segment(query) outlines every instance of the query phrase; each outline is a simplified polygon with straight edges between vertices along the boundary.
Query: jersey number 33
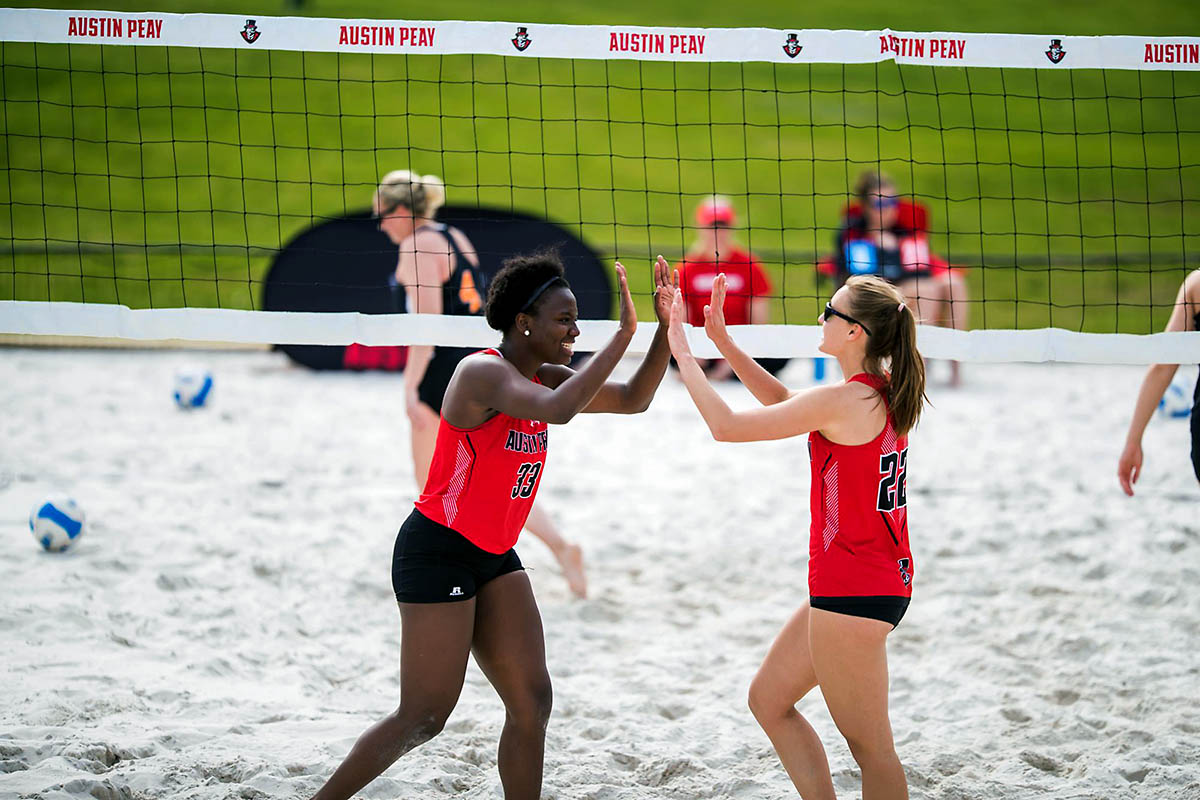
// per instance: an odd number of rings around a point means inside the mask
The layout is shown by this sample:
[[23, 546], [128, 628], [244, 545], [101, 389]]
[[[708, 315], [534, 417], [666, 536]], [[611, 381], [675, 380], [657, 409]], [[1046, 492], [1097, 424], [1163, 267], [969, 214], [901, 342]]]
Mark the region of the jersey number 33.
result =
[[533, 494], [539, 476], [543, 466], [541, 462], [521, 463], [516, 476], [516, 481], [511, 492], [511, 499], [528, 498]]

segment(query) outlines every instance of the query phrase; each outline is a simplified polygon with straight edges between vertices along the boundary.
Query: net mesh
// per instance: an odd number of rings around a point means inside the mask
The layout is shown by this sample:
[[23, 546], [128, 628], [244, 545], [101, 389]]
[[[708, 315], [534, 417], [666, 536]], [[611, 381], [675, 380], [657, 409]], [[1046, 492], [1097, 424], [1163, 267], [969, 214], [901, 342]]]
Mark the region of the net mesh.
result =
[[[891, 42], [890, 60], [867, 63], [797, 63], [788, 59], [793, 34], [776, 33], [783, 61], [643, 60], [634, 52], [607, 58], [532, 57], [528, 54], [336, 52], [235, 47], [0, 41], [0, 122], [4, 138], [0, 202], [0, 300], [115, 304], [133, 309], [262, 309], [262, 282], [279, 250], [314, 225], [368, 211], [380, 176], [397, 167], [441, 176], [454, 206], [504, 210], [549, 219], [589, 244], [605, 262], [618, 257], [631, 268], [643, 318], [649, 318], [649, 262], [659, 252], [675, 263], [697, 249], [696, 205], [714, 193], [729, 197], [737, 216], [735, 239], [755, 256], [769, 278], [770, 322], [809, 325], [848, 264], [837, 248], [863, 172], [886, 174], [906, 207], [917, 209], [932, 271], [907, 287], [924, 301], [942, 300], [939, 280], [952, 275], [959, 292], [936, 309], [940, 325], [1000, 330], [1055, 328], [1104, 335], [1161, 331], [1183, 276], [1199, 262], [1200, 73], [1181, 69], [1058, 68], [1050, 41], [1043, 67], [897, 63], [938, 41], [952, 51], [956, 35]], [[340, 26], [345, 45], [389, 46], [384, 31], [408, 30], [414, 44], [433, 23]], [[655, 50], [652, 33], [635, 46]]]

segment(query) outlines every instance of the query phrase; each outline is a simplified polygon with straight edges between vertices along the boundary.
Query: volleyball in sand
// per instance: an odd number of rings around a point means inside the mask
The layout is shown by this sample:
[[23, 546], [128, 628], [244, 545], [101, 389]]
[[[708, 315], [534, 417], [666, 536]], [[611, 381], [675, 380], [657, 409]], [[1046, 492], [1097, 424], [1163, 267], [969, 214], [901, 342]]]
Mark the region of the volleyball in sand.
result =
[[74, 499], [64, 494], [53, 494], [37, 502], [31, 511], [29, 519], [29, 527], [34, 538], [44, 550], [52, 552], [62, 552], [73, 546], [84, 532], [86, 514]]
[[197, 366], [186, 366], [177, 370], [174, 377], [173, 390], [173, 398], [178, 407], [185, 410], [197, 409], [205, 406], [210, 401], [213, 385], [213, 376], [207, 369]]

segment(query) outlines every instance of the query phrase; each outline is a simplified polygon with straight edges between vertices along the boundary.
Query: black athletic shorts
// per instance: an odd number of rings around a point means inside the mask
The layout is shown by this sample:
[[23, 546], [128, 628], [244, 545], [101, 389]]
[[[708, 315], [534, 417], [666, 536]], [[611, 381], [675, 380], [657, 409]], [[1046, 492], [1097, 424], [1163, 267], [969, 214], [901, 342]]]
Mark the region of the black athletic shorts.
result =
[[393, 588], [398, 602], [411, 603], [431, 603], [463, 601], [473, 597], [483, 585], [502, 575], [524, 569], [514, 549], [498, 555], [479, 548], [459, 533], [433, 521], [414, 509], [399, 530], [394, 549], [392, 569]]
[[449, 383], [459, 362], [472, 353], [478, 352], [480, 348], [458, 348], [437, 346], [418, 389], [418, 398], [440, 415], [443, 399]]
[[905, 614], [910, 602], [910, 598], [899, 596], [855, 596], [821, 597], [812, 596], [809, 604], [813, 608], [848, 615], [874, 619], [889, 623], [895, 629]]

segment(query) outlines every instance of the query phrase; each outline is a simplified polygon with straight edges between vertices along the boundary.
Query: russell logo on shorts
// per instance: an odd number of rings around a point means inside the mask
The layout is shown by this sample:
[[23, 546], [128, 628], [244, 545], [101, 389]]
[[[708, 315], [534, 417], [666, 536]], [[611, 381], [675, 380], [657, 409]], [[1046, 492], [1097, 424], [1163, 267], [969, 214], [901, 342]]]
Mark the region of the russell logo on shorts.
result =
[[448, 595], [452, 597], [461, 596], [464, 594], [460, 586], [454, 586]]

